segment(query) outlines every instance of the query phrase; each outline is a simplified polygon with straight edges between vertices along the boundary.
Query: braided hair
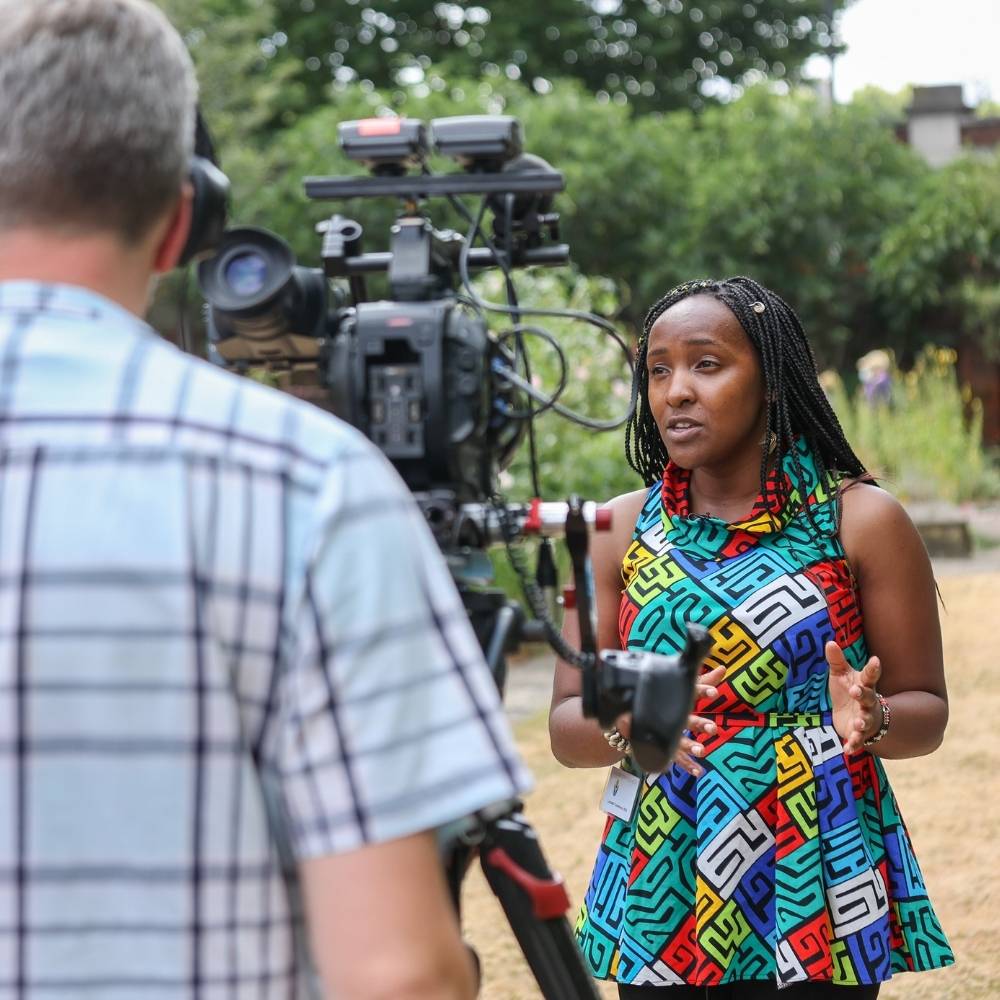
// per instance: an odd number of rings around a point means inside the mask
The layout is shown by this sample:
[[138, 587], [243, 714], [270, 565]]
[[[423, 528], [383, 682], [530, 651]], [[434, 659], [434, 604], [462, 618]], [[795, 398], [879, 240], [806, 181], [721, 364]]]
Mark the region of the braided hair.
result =
[[[693, 295], [709, 295], [726, 305], [738, 320], [760, 359], [768, 401], [765, 440], [774, 444], [774, 451], [763, 448], [760, 475], [761, 491], [769, 501], [768, 469], [770, 454], [779, 468], [786, 455], [791, 454], [796, 475], [801, 479], [803, 472], [798, 453], [793, 446], [795, 437], [802, 437], [812, 449], [821, 482], [843, 477], [875, 483], [851, 447], [819, 382], [814, 356], [797, 315], [782, 298], [749, 277], [739, 276], [718, 280], [705, 279], [682, 283], [663, 296], [647, 313], [638, 346], [632, 390], [635, 407], [626, 428], [625, 450], [628, 463], [650, 486], [660, 480], [669, 456], [648, 401], [647, 351], [651, 327], [668, 308]], [[834, 533], [839, 529], [841, 510], [838, 491]]]

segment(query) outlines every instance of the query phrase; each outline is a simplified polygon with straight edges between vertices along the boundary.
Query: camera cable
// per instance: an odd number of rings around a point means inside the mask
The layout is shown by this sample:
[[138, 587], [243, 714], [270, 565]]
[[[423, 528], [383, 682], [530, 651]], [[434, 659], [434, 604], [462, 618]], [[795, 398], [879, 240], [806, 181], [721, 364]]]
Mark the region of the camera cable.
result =
[[490, 500], [496, 512], [503, 536], [503, 541], [508, 558], [517, 575], [526, 600], [534, 616], [540, 621], [545, 632], [547, 641], [560, 658], [580, 669], [587, 669], [594, 664], [594, 654], [583, 652], [572, 647], [565, 639], [551, 617], [542, 589], [533, 578], [526, 561], [528, 555], [514, 543], [518, 536], [518, 529], [509, 516], [507, 505], [502, 495], [496, 494]]
[[[501, 257], [495, 245], [482, 229], [482, 222], [488, 202], [483, 198], [478, 215], [473, 222], [459, 253], [459, 269], [461, 280], [472, 303], [481, 310], [517, 316], [527, 315], [574, 319], [599, 327], [614, 341], [624, 354], [629, 371], [634, 371], [634, 363], [628, 346], [612, 323], [593, 313], [570, 309], [554, 309], [522, 305], [512, 306], [487, 301], [478, 295], [472, 286], [468, 264], [469, 250], [478, 235], [499, 261]], [[630, 417], [634, 407], [632, 401], [625, 416], [618, 419], [600, 420], [581, 414], [558, 402], [556, 397], [547, 394], [542, 400], [536, 390], [531, 395], [535, 398], [550, 404], [550, 408], [579, 425], [596, 430], [613, 430], [623, 425]], [[503, 377], [514, 374], [508, 367], [497, 372]]]

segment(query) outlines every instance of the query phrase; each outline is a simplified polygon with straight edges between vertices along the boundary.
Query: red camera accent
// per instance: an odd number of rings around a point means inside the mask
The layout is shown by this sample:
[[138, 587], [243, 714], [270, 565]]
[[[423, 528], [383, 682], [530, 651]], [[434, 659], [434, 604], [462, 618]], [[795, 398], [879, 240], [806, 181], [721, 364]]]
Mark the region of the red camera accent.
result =
[[535, 497], [530, 502], [529, 510], [523, 525], [523, 531], [527, 534], [534, 534], [540, 532], [543, 526], [541, 516], [541, 498]]
[[358, 122], [358, 136], [378, 136], [399, 135], [401, 131], [401, 118], [394, 116], [366, 119]]

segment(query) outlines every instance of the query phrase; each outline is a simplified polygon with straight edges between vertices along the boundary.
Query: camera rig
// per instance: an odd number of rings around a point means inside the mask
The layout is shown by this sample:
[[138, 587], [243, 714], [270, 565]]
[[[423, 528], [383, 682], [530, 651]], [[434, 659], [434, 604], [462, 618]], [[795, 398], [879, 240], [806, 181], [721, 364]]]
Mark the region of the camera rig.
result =
[[[524, 152], [521, 125], [510, 116], [463, 116], [425, 122], [391, 117], [341, 123], [338, 136], [345, 155], [368, 168], [368, 176], [306, 178], [305, 191], [311, 200], [340, 200], [395, 197], [402, 203], [386, 251], [365, 252], [361, 224], [336, 213], [319, 225], [322, 267], [301, 267], [285, 240], [261, 228], [228, 229], [213, 257], [200, 262], [198, 275], [206, 306], [210, 358], [237, 371], [254, 374], [343, 418], [363, 431], [391, 459], [416, 498], [448, 562], [493, 675], [503, 693], [506, 656], [516, 646], [525, 625], [521, 608], [493, 587], [487, 547], [504, 544], [543, 634], [561, 657], [581, 670], [583, 713], [609, 727], [622, 713], [631, 712], [633, 757], [644, 771], [659, 772], [668, 766], [692, 705], [695, 678], [710, 644], [703, 629], [690, 625], [687, 646], [674, 658], [646, 652], [596, 649], [587, 555], [590, 531], [608, 528], [610, 513], [572, 497], [565, 503], [542, 503], [537, 485], [533, 419], [549, 408], [592, 429], [612, 429], [627, 420], [597, 421], [575, 413], [558, 400], [567, 382], [567, 361], [556, 339], [542, 327], [523, 322], [530, 315], [564, 316], [597, 325], [613, 337], [631, 366], [629, 348], [606, 319], [569, 310], [534, 309], [519, 304], [511, 274], [515, 267], [565, 265], [570, 249], [561, 241], [552, 197], [564, 188], [563, 176], [542, 159]], [[536, 837], [513, 802], [501, 812], [472, 817], [448, 849], [448, 870], [457, 906], [460, 881], [476, 851], [546, 999], [597, 997], [565, 918], [569, 899], [546, 863]], [[565, 597], [578, 613], [582, 648], [576, 651], [561, 637], [550, 616], [556, 574], [547, 538], [565, 535], [575, 580]], [[498, 493], [498, 475], [527, 436], [536, 500], [507, 504]], [[526, 341], [531, 335], [545, 340], [561, 360], [559, 387], [548, 395], [534, 386]], [[473, 269], [500, 268], [509, 298], [505, 304], [485, 302], [470, 281]], [[470, 226], [466, 234], [434, 228], [423, 204], [445, 197]], [[534, 535], [542, 539], [537, 579], [533, 579], [515, 542]], [[432, 152], [456, 160], [461, 170], [436, 175], [427, 168]], [[367, 279], [385, 273], [390, 297], [372, 301]], [[487, 311], [505, 315], [510, 328], [495, 335], [486, 324]], [[460, 199], [480, 195], [478, 214]], [[491, 234], [483, 223], [492, 214]]]

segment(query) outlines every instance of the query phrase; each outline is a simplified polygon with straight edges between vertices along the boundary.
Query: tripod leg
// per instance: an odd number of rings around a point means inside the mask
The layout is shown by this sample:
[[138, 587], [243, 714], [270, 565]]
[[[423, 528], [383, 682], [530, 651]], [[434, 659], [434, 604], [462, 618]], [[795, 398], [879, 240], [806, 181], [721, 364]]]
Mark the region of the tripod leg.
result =
[[481, 864], [486, 878], [504, 909], [511, 927], [545, 1000], [599, 1000], [593, 980], [585, 967], [566, 916], [570, 904], [562, 881], [553, 875], [544, 858], [535, 832], [518, 810], [489, 823], [480, 853]]
[[524, 612], [517, 603], [508, 599], [503, 591], [493, 589], [482, 591], [474, 591], [467, 588], [460, 588], [462, 599], [492, 675], [502, 698], [506, 681], [506, 653], [517, 648], [524, 619]]
[[[544, 858], [536, 834], [520, 813], [520, 802], [497, 817], [481, 819], [480, 862], [486, 878], [499, 901], [545, 1000], [600, 1000], [593, 981], [585, 966], [566, 916], [570, 904], [561, 881], [553, 876]], [[508, 601], [502, 591], [476, 591], [460, 588], [467, 611], [502, 697], [506, 670], [505, 654], [519, 635], [524, 616], [518, 604]], [[448, 860], [448, 877], [456, 905], [467, 855], [460, 849]]]

